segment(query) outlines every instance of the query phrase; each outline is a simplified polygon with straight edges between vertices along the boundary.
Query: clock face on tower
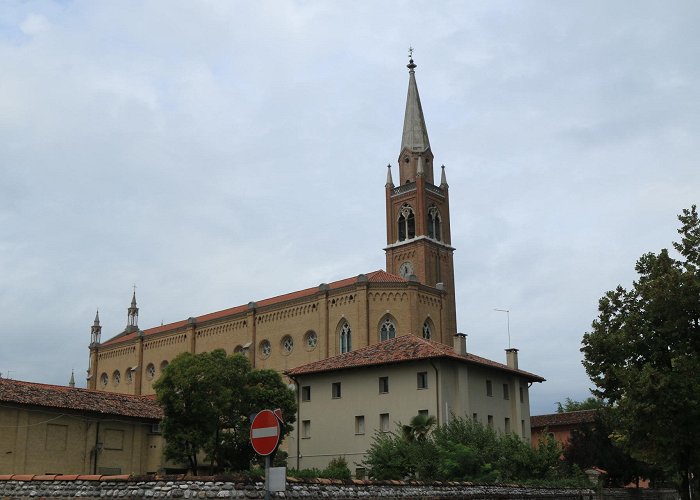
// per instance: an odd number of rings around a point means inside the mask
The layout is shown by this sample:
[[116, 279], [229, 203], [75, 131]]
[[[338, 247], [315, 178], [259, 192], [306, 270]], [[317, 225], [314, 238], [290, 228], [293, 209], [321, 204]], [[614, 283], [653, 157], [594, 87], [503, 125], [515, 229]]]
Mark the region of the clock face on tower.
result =
[[400, 265], [399, 269], [399, 273], [402, 278], [407, 279], [414, 273], [413, 264], [409, 261], [405, 261]]

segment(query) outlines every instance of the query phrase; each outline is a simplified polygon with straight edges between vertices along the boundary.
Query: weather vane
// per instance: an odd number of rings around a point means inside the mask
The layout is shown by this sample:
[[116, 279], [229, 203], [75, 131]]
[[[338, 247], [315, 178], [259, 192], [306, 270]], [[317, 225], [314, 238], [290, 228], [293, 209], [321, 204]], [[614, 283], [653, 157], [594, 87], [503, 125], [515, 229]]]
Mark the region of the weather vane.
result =
[[408, 52], [409, 58], [410, 59], [412, 59], [412, 55], [413, 51], [414, 50], [412, 46], [409, 46]]

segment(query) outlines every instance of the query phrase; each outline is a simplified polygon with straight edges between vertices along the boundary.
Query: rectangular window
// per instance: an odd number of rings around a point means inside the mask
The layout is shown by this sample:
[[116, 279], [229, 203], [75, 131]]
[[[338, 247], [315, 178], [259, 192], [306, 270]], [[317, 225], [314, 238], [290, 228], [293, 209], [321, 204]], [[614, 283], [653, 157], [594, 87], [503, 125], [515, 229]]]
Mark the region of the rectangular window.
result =
[[311, 399], [311, 387], [309, 386], [302, 386], [302, 391], [301, 398], [302, 402], [310, 401]]
[[487, 422], [489, 427], [493, 427], [493, 415], [488, 415], [487, 418]]
[[525, 420], [521, 420], [521, 433], [522, 437], [525, 437], [526, 435], [525, 424]]
[[476, 422], [478, 421], [478, 415], [477, 413], [473, 413], [472, 418], [473, 421]]
[[428, 379], [427, 372], [418, 372], [417, 375], [417, 388], [420, 389], [427, 389], [428, 387]]
[[511, 425], [510, 418], [506, 417], [504, 423], [504, 429], [506, 434], [510, 433], [511, 431]]
[[365, 434], [365, 418], [362, 414], [362, 416], [355, 416], [355, 434], [357, 435], [361, 434]]
[[364, 479], [366, 474], [366, 472], [365, 468], [361, 467], [359, 467], [355, 469], [355, 478], [358, 479]]
[[524, 403], [524, 390], [522, 386], [520, 387], [519, 388], [519, 393], [520, 403]]
[[339, 382], [334, 382], [336, 383], [332, 383], [332, 398], [340, 398], [341, 396], [341, 383]]
[[302, 438], [305, 439], [309, 439], [311, 436], [311, 425], [310, 420], [303, 420], [302, 423]]
[[389, 391], [389, 381], [388, 377], [379, 377], [379, 393], [388, 393]]
[[389, 432], [390, 430], [389, 415], [388, 413], [383, 413], [381, 414], [380, 415], [380, 424], [379, 428], [380, 432]]
[[493, 395], [492, 381], [490, 380], [486, 380], [486, 394], [488, 397], [492, 397]]
[[507, 384], [503, 384], [503, 397], [505, 400], [509, 400], [509, 385]]
[[430, 416], [429, 415], [429, 411], [426, 409], [420, 409], [422, 410], [418, 410], [418, 415], [426, 417]]

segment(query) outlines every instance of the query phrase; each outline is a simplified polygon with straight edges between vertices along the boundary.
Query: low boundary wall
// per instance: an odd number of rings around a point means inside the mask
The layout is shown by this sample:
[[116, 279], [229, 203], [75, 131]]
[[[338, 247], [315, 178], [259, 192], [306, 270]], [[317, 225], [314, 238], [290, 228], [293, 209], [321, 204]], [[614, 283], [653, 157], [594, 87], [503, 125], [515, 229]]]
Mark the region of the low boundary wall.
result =
[[[215, 478], [155, 477], [65, 475], [61, 476], [0, 475], [0, 499], [4, 500], [29, 498], [38, 499], [58, 499], [79, 498], [87, 500], [111, 498], [129, 499], [144, 498], [180, 498], [193, 499], [238, 498], [256, 499], [264, 497], [264, 484], [258, 480], [236, 480]], [[299, 480], [289, 477], [286, 492], [272, 494], [273, 498], [338, 499], [431, 499], [454, 498], [478, 500], [595, 500], [595, 492], [590, 489], [541, 488], [504, 485], [478, 485], [458, 482], [440, 483], [430, 483], [394, 481], [370, 481], [360, 480], [344, 481], [324, 479], [310, 480]]]

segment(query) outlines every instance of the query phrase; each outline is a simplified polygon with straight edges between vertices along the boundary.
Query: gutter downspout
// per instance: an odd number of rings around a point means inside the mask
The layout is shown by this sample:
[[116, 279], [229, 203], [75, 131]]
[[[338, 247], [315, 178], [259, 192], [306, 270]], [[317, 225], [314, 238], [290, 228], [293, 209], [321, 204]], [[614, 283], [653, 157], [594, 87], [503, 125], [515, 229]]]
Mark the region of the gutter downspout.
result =
[[436, 416], [438, 424], [440, 426], [440, 398], [439, 371], [432, 359], [428, 361], [435, 370], [436, 380], [435, 384], [436, 388], [436, 411], [437, 415]]
[[298, 382], [296, 378], [290, 375], [289, 377], [294, 383], [296, 388], [297, 398], [297, 425], [295, 429], [296, 437], [295, 436], [296, 442], [296, 470], [300, 470], [300, 443], [301, 445], [300, 438], [301, 413], [300, 396], [300, 387]]
[[93, 474], [96, 475], [97, 473], [97, 469], [98, 457], [99, 449], [98, 450], [99, 439], [100, 422], [99, 418], [96, 422], [96, 431], [94, 451], [94, 457]]

